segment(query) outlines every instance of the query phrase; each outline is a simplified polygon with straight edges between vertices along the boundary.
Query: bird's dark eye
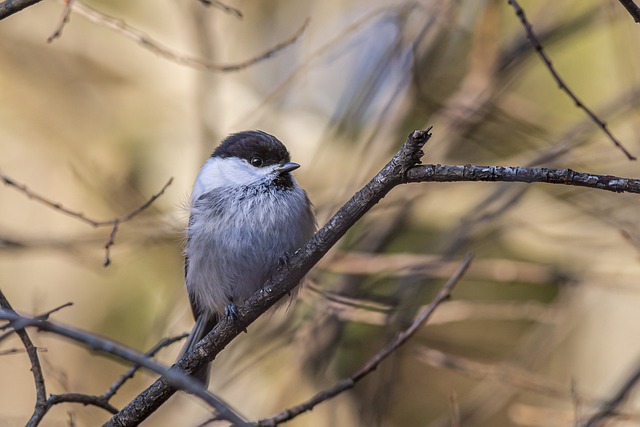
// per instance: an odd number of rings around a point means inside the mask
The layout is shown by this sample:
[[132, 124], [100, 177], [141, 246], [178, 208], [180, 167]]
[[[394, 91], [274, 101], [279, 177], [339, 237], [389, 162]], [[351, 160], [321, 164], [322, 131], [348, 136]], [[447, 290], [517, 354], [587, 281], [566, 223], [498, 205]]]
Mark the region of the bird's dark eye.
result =
[[259, 157], [252, 157], [250, 160], [250, 164], [255, 167], [259, 167], [262, 166], [263, 162], [263, 160]]

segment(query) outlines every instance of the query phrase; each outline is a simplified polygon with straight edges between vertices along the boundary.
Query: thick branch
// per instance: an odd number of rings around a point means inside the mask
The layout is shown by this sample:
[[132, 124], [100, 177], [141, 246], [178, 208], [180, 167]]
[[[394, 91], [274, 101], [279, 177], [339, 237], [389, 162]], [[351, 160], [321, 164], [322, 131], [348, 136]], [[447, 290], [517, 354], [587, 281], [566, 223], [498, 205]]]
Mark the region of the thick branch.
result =
[[[406, 182], [406, 171], [419, 162], [422, 155], [421, 149], [431, 136], [428, 130], [413, 132], [399, 151], [387, 165], [361, 190], [354, 195], [305, 246], [294, 254], [290, 259], [286, 269], [280, 269], [264, 287], [238, 308], [240, 318], [233, 323], [226, 319], [220, 322], [193, 350], [178, 361], [177, 366], [189, 373], [195, 372], [209, 362], [244, 329], [271, 306], [293, 289], [302, 278], [346, 232], [349, 228], [396, 186]], [[138, 425], [167, 400], [176, 390], [161, 378], [144, 391], [104, 425], [106, 426], [121, 427]]]
[[640, 179], [625, 178], [608, 175], [600, 175], [577, 172], [570, 169], [559, 169], [537, 168], [492, 166], [474, 166], [470, 165], [460, 166], [434, 165], [430, 164], [414, 167], [407, 172], [407, 182], [446, 182], [469, 181], [496, 181], [532, 183], [536, 182], [577, 186], [598, 189], [615, 192], [621, 192], [640, 193]]
[[26, 8], [38, 3], [42, 0], [7, 0], [0, 3], [0, 20], [8, 17]]
[[640, 23], [640, 7], [635, 4], [633, 0], [619, 0], [619, 1], [626, 9], [633, 18], [636, 23]]

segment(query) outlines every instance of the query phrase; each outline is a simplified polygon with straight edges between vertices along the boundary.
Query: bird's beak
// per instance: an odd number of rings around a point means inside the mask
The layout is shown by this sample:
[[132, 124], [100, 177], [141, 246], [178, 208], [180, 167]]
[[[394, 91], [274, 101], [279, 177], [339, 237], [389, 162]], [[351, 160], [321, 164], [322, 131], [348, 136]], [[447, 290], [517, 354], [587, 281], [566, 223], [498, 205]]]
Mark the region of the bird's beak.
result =
[[290, 172], [300, 167], [300, 165], [296, 163], [290, 162], [283, 164], [274, 170], [277, 173], [282, 174]]

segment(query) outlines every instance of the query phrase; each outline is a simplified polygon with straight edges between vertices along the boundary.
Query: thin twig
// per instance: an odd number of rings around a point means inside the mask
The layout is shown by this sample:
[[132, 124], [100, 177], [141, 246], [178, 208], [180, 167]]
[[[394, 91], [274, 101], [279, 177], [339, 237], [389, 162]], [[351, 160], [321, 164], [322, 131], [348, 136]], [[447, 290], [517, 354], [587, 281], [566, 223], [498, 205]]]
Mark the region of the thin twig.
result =
[[[25, 330], [17, 330], [16, 333], [22, 341], [29, 357], [36, 390], [36, 401], [33, 413], [26, 426], [31, 426], [36, 425], [35, 421], [39, 416], [39, 414], [44, 414], [47, 410], [47, 395], [44, 377], [36, 348], [33, 344], [28, 334]], [[13, 315], [18, 315], [11, 306], [9, 302], [0, 289], [0, 307], [5, 311]]]
[[633, 0], [619, 0], [619, 1], [626, 9], [633, 18], [636, 23], [640, 23], [640, 7], [635, 4]]
[[224, 11], [225, 12], [233, 15], [239, 18], [243, 18], [242, 12], [238, 9], [225, 4], [217, 0], [200, 0], [201, 3], [206, 6], [213, 6]]
[[601, 408], [586, 421], [582, 426], [585, 427], [597, 427], [603, 425], [606, 420], [611, 417], [616, 416], [618, 407], [624, 402], [640, 380], [640, 365], [636, 367], [636, 368], [614, 395], [614, 396], [603, 404]]
[[351, 376], [339, 381], [331, 388], [321, 391], [304, 403], [287, 409], [273, 417], [258, 421], [258, 426], [265, 427], [271, 427], [292, 419], [297, 416], [312, 409], [319, 404], [341, 393], [354, 387], [356, 383], [375, 370], [384, 360], [412, 337], [425, 323], [441, 303], [450, 297], [452, 289], [460, 280], [471, 263], [473, 257], [470, 253], [465, 258], [456, 271], [424, 311], [419, 314], [411, 325], [380, 351]]
[[143, 32], [130, 26], [120, 19], [114, 18], [96, 10], [80, 2], [75, 2], [72, 10], [90, 21], [114, 31], [130, 39], [139, 44], [143, 47], [160, 56], [176, 63], [198, 69], [217, 72], [231, 72], [241, 70], [271, 57], [296, 42], [306, 29], [310, 20], [308, 18], [299, 29], [289, 38], [281, 42], [264, 52], [258, 55], [241, 62], [223, 65], [204, 61], [203, 59], [179, 53], [175, 51], [155, 40]]
[[507, 0], [509, 4], [513, 7], [524, 28], [528, 38], [561, 90], [565, 92], [578, 108], [582, 109], [591, 119], [595, 123], [597, 124], [613, 143], [617, 147], [624, 153], [629, 160], [637, 160], [609, 130], [606, 123], [602, 120], [589, 108], [582, 102], [568, 86], [560, 76], [536, 35], [531, 24], [526, 17], [524, 11], [516, 0]]
[[217, 411], [221, 418], [231, 422], [236, 426], [247, 427], [251, 426], [226, 403], [216, 396], [206, 391], [201, 383], [192, 377], [177, 369], [167, 367], [149, 358], [144, 354], [115, 342], [88, 332], [73, 328], [60, 325], [47, 320], [41, 320], [38, 316], [34, 317], [21, 316], [14, 311], [2, 308], [0, 312], [0, 319], [9, 321], [15, 325], [16, 332], [27, 327], [32, 327], [66, 337], [83, 344], [95, 350], [142, 366], [147, 369], [162, 375], [163, 380], [173, 387], [177, 387], [199, 397]]
[[73, 4], [74, 0], [64, 0], [65, 4], [65, 9], [64, 7], [63, 13], [57, 26], [53, 33], [47, 38], [47, 42], [50, 43], [55, 39], [61, 36], [64, 26], [69, 22]]
[[24, 184], [18, 182], [0, 172], [0, 179], [4, 184], [14, 188], [26, 195], [29, 198], [37, 201], [51, 208], [81, 221], [95, 228], [107, 226], [111, 226], [109, 237], [105, 245], [105, 256], [104, 267], [109, 266], [111, 262], [110, 257], [110, 248], [114, 245], [116, 235], [119, 229], [120, 224], [131, 220], [145, 210], [157, 199], [162, 195], [173, 181], [173, 176], [168, 180], [158, 193], [152, 195], [144, 204], [125, 215], [107, 220], [99, 220], [93, 219], [87, 216], [82, 212], [67, 208], [60, 203], [51, 200], [44, 196], [33, 191]]
[[[106, 401], [110, 400], [124, 384], [128, 380], [132, 378], [141, 367], [138, 363], [128, 368], [130, 369], [117, 379], [101, 397]], [[164, 338], [148, 351], [144, 354], [151, 359], [158, 353], [158, 351], [170, 345], [187, 337], [190, 334], [186, 333], [174, 337]]]

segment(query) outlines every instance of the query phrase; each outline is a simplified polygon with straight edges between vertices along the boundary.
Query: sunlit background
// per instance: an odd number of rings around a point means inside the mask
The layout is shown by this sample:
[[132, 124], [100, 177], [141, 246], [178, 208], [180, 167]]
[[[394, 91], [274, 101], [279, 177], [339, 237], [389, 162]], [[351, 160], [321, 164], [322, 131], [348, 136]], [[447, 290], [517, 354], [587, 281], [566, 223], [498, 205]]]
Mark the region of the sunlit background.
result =
[[[188, 215], [185, 207], [196, 172], [218, 142], [230, 132], [258, 128], [279, 136], [302, 167], [294, 173], [314, 203], [320, 226], [385, 163], [412, 130], [434, 125], [425, 163], [552, 167], [638, 178], [640, 171], [559, 88], [533, 50], [513, 9], [503, 0], [344, 1], [227, 0], [243, 17], [191, 0], [83, 1], [82, 3], [127, 25], [134, 38], [74, 11], [60, 37], [47, 44], [63, 13], [64, 3], [46, 0], [0, 22], [0, 173], [93, 220], [108, 220], [134, 211], [173, 177], [173, 183], [150, 208], [121, 226], [111, 250], [111, 266], [103, 267], [110, 227], [95, 228], [33, 200], [10, 186], [0, 186], [0, 287], [17, 311], [37, 314], [71, 301], [74, 305], [52, 315], [54, 321], [88, 330], [144, 352], [164, 337], [189, 331], [193, 323], [183, 283], [182, 237]], [[217, 357], [210, 387], [250, 420], [269, 417], [308, 398], [353, 372], [405, 327], [439, 289], [469, 250], [476, 255], [471, 270], [419, 334], [356, 387], [288, 423], [292, 426], [448, 426], [459, 416], [461, 426], [571, 426], [597, 409], [637, 367], [640, 351], [640, 285], [638, 196], [563, 186], [492, 183], [427, 183], [399, 187], [371, 211], [310, 274], [310, 282], [294, 306], [265, 316]], [[522, 0], [522, 5], [564, 81], [602, 118], [631, 152], [640, 156], [640, 28], [616, 0]], [[44, 368], [48, 393], [103, 394], [128, 366], [53, 335], [31, 331]], [[33, 412], [35, 389], [26, 353], [0, 355], [0, 426], [22, 426]], [[178, 393], [144, 424], [154, 426], [196, 426], [210, 418], [206, 406], [194, 397]], [[66, 404], [56, 406], [44, 419], [45, 426], [95, 426], [110, 418], [102, 409]], [[306, 29], [289, 47], [240, 71], [216, 72], [180, 63], [187, 57], [219, 65], [242, 63], [292, 38], [309, 20]], [[121, 408], [157, 377], [142, 371], [115, 396], [112, 404]], [[611, 425], [638, 425], [640, 408], [631, 401]], [[172, 60], [150, 50], [143, 37], [178, 55]], [[180, 343], [158, 354], [161, 361], [171, 365], [179, 351]], [[22, 348], [14, 336], [0, 342], [0, 351]]]

